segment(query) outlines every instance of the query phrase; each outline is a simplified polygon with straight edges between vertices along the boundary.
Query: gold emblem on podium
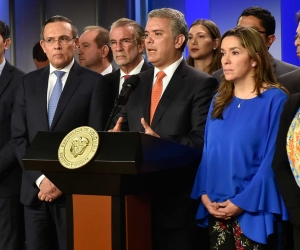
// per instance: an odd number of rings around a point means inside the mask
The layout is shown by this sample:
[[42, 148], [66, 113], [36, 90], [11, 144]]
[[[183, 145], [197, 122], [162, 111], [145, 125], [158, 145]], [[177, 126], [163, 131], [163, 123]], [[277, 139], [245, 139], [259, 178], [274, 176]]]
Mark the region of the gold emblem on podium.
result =
[[86, 126], [82, 126], [84, 127], [79, 127], [73, 130], [66, 135], [62, 141], [59, 147], [58, 152], [58, 158], [60, 163], [65, 167], [69, 169], [74, 169], [79, 168], [85, 165], [93, 158], [97, 151], [98, 147], [100, 141], [98, 133], [93, 128]]

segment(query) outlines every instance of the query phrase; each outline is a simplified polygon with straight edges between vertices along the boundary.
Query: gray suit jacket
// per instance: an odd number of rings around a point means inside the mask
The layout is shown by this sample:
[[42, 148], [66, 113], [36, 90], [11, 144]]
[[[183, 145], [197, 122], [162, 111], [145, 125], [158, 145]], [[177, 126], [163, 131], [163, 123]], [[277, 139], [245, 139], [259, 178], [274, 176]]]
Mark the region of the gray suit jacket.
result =
[[287, 88], [290, 94], [300, 93], [300, 69], [281, 75], [278, 79], [279, 83], [280, 83], [286, 88]]

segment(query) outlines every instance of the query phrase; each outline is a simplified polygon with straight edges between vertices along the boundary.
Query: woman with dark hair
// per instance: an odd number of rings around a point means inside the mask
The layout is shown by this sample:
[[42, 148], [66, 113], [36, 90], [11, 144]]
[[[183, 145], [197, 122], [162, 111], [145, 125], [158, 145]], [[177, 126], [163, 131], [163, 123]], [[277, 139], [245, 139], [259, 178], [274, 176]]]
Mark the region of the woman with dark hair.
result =
[[276, 234], [275, 221], [288, 218], [282, 199], [277, 189], [271, 165], [274, 153], [280, 114], [287, 97], [285, 90], [276, 81], [267, 49], [260, 35], [255, 29], [248, 27], [237, 27], [223, 34], [221, 44], [222, 64], [224, 72], [223, 79], [213, 100], [210, 109], [205, 130], [205, 142], [203, 154], [192, 192], [192, 197], [201, 201], [196, 217], [202, 226], [209, 226], [211, 246], [212, 249], [278, 249], [278, 244]]
[[221, 38], [220, 32], [216, 24], [209, 20], [199, 19], [194, 21], [190, 28], [188, 36], [188, 40], [187, 44], [189, 52], [189, 57], [187, 58], [187, 62], [189, 65], [209, 74], [211, 74], [217, 70], [221, 68], [220, 40]]

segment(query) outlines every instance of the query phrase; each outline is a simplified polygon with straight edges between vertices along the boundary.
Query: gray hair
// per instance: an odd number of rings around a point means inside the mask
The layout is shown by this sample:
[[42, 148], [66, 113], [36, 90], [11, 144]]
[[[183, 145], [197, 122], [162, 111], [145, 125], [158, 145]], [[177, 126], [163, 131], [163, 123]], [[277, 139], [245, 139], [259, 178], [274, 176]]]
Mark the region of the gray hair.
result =
[[144, 30], [141, 25], [136, 22], [136, 21], [126, 18], [123, 18], [119, 19], [113, 23], [112, 22], [111, 29], [115, 28], [124, 27], [133, 27], [135, 34], [135, 39], [136, 39], [138, 44], [140, 44], [144, 41], [145, 37], [145, 33]]
[[179, 11], [171, 8], [162, 8], [160, 9], [156, 9], [151, 11], [148, 15], [148, 19], [156, 17], [159, 18], [165, 18], [170, 20], [170, 27], [169, 27], [173, 35], [174, 40], [180, 34], [184, 35], [185, 39], [185, 40], [180, 49], [183, 51], [185, 47], [188, 40], [188, 27], [183, 14]]

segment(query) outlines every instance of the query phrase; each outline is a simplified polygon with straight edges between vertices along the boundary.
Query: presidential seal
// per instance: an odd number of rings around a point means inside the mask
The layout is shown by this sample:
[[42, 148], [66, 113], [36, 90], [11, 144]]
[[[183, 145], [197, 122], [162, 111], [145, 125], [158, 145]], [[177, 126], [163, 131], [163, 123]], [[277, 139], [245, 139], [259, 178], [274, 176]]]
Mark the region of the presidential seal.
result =
[[100, 140], [97, 131], [90, 127], [84, 126], [83, 127], [79, 127], [73, 130], [66, 135], [62, 141], [59, 147], [58, 152], [58, 158], [60, 163], [65, 167], [69, 169], [74, 169], [82, 167], [86, 164], [93, 158], [97, 151]]

